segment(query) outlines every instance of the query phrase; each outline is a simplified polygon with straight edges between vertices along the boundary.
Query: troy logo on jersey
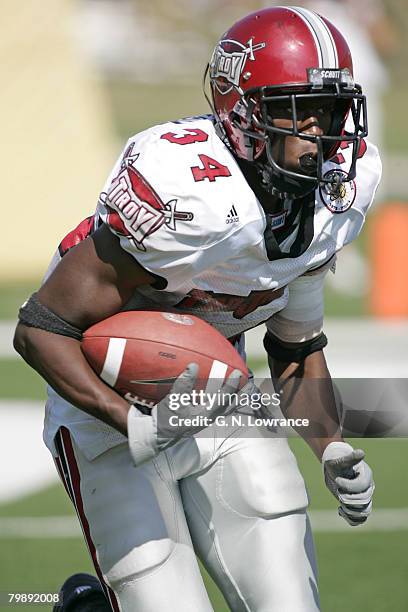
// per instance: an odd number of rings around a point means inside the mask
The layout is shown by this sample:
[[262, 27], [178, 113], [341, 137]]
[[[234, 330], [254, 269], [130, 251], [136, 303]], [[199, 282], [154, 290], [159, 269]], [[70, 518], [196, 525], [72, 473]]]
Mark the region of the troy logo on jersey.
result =
[[215, 49], [210, 62], [210, 74], [211, 78], [223, 77], [232, 85], [226, 88], [221, 91], [216, 82], [215, 85], [222, 95], [230, 92], [234, 86], [238, 87], [240, 78], [248, 59], [254, 62], [255, 58], [254, 52], [266, 47], [266, 43], [259, 43], [254, 46], [251, 38], [245, 46], [236, 40], [224, 39], [218, 45]]
[[108, 222], [117, 232], [126, 236], [133, 241], [139, 250], [146, 250], [143, 241], [150, 235], [159, 229], [164, 224], [171, 230], [176, 231], [176, 220], [189, 221], [193, 219], [193, 213], [176, 211], [177, 199], [171, 200], [165, 204], [144, 177], [131, 165], [140, 156], [132, 153], [133, 143], [125, 153], [121, 166], [121, 171], [113, 181], [108, 192], [100, 194], [100, 202], [114, 211], [108, 215]]

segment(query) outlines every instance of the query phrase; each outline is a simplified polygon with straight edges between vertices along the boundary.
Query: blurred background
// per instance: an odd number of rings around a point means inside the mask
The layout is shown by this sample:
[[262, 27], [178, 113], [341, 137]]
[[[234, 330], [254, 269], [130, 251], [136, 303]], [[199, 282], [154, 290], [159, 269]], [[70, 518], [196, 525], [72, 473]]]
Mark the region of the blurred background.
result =
[[[45, 385], [13, 352], [11, 341], [18, 307], [39, 283], [60, 239], [95, 208], [98, 193], [128, 136], [160, 121], [209, 111], [202, 93], [202, 72], [218, 37], [236, 20], [250, 11], [273, 5], [259, 0], [173, 0], [41, 0], [3, 0], [0, 33], [2, 95], [0, 105], [3, 121], [1, 146], [3, 229], [0, 244], [0, 541], [0, 590], [55, 592], [69, 573], [90, 570], [90, 563], [70, 506], [56, 478], [52, 461], [40, 442]], [[356, 80], [362, 84], [368, 97], [370, 137], [380, 147], [385, 175], [362, 237], [341, 254], [335, 275], [329, 279], [327, 290], [327, 360], [336, 377], [408, 378], [408, 123], [406, 114], [408, 106], [408, 9], [406, 0], [299, 0], [294, 4], [313, 8], [336, 23], [349, 42], [354, 58]], [[408, 485], [404, 464], [408, 459], [408, 445], [404, 439], [362, 440], [377, 478], [376, 511], [369, 523], [358, 531], [345, 528], [336, 516], [334, 501], [325, 490], [318, 465], [305, 445], [296, 440], [292, 442], [310, 491], [320, 570], [323, 611], [336, 612], [343, 610], [408, 611], [407, 561], [408, 539]], [[266, 368], [257, 331], [249, 337], [250, 361], [258, 374]], [[227, 610], [219, 593], [207, 580], [216, 612]]]

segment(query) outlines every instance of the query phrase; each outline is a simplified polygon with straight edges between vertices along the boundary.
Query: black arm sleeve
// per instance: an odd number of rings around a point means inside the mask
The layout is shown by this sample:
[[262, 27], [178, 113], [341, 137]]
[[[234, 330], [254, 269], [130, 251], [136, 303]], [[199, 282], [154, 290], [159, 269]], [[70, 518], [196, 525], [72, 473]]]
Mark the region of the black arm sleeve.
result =
[[299, 363], [309, 355], [324, 348], [328, 343], [327, 338], [323, 332], [314, 338], [301, 343], [291, 344], [280, 340], [279, 338], [268, 331], [264, 338], [264, 347], [268, 355], [272, 358], [282, 362], [292, 363], [293, 362]]
[[37, 293], [34, 293], [20, 308], [18, 317], [20, 322], [27, 326], [42, 329], [46, 331], [80, 340], [82, 339], [82, 331], [60, 317], [50, 310], [38, 300]]

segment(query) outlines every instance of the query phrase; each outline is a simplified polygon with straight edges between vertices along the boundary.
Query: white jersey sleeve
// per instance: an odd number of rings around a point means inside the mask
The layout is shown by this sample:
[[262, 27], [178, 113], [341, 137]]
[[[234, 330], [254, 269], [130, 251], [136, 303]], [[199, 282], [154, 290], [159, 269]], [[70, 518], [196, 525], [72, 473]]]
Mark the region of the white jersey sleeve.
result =
[[[382, 167], [377, 147], [363, 140], [360, 148], [356, 179], [345, 183], [336, 198], [322, 186], [316, 192], [315, 231], [320, 254], [327, 258], [324, 264], [301, 275], [288, 283], [288, 302], [284, 309], [272, 316], [267, 322], [267, 329], [283, 342], [296, 343], [312, 340], [323, 331], [324, 305], [324, 284], [327, 271], [335, 265], [335, 253], [358, 236], [362, 228], [368, 211], [374, 199], [377, 188], [381, 178]], [[339, 152], [334, 160], [325, 163], [324, 169], [327, 177], [331, 172], [343, 172], [342, 167], [349, 167], [352, 147], [345, 145]], [[324, 242], [326, 248], [321, 248]]]
[[[225, 146], [216, 135], [211, 120], [201, 118], [196, 121], [162, 124], [137, 135], [130, 140], [108, 179], [98, 204], [98, 215], [119, 238], [122, 248], [132, 255], [147, 271], [162, 279], [162, 288], [174, 290], [224, 259], [226, 251], [231, 256], [242, 247], [242, 242], [259, 241], [259, 214], [257, 205], [250, 209], [255, 197], [248, 185], [248, 212], [245, 224], [228, 223], [227, 215], [233, 208], [237, 182], [242, 190], [242, 175], [236, 163]], [[251, 214], [254, 221], [254, 227], [251, 231]]]
[[[373, 202], [382, 174], [382, 165], [377, 147], [368, 141], [362, 139], [357, 162], [357, 175], [355, 179], [344, 183], [335, 197], [327, 188], [321, 186], [316, 191], [316, 213], [319, 217], [318, 230], [321, 236], [330, 235], [335, 242], [337, 251], [355, 239], [360, 233], [369, 209]], [[334, 158], [324, 164], [324, 176], [328, 177], [332, 172], [346, 174], [344, 169], [351, 166], [352, 146], [345, 143]]]
[[335, 262], [335, 255], [327, 263], [317, 270], [305, 274], [295, 279], [288, 285], [289, 295], [287, 305], [266, 322], [267, 330], [282, 341], [289, 343], [298, 343], [311, 340], [319, 335], [323, 331], [324, 308], [324, 285], [327, 273], [330, 269], [334, 270]]

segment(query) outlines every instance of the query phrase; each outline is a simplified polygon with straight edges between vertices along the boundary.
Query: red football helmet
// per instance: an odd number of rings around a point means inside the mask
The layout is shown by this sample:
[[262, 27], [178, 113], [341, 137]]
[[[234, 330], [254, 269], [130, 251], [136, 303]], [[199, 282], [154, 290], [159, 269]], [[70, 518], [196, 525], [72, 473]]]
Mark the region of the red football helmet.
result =
[[[213, 102], [213, 110], [222, 133], [238, 157], [257, 164], [268, 188], [279, 195], [288, 194], [299, 196], [312, 191], [319, 182], [338, 187], [340, 182], [352, 180], [355, 176], [357, 158], [361, 140], [367, 133], [367, 116], [365, 99], [359, 86], [354, 83], [351, 53], [343, 36], [329, 21], [307, 9], [295, 7], [274, 7], [252, 13], [236, 23], [224, 34], [216, 46], [208, 68]], [[271, 152], [274, 139], [293, 136], [317, 143], [317, 158], [305, 174], [288, 170], [278, 163]], [[303, 133], [298, 130], [298, 121], [310, 106], [314, 108], [318, 103], [329, 116], [329, 123], [322, 136]], [[322, 163], [334, 156], [342, 141], [348, 141], [353, 147], [352, 162], [347, 172], [340, 172], [335, 176], [323, 176]], [[282, 115], [283, 108], [291, 119], [293, 127], [289, 129], [273, 126], [273, 119]], [[354, 121], [354, 130], [346, 133], [345, 125], [349, 113]]]

